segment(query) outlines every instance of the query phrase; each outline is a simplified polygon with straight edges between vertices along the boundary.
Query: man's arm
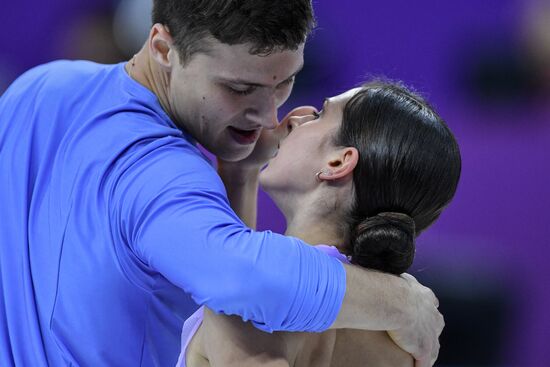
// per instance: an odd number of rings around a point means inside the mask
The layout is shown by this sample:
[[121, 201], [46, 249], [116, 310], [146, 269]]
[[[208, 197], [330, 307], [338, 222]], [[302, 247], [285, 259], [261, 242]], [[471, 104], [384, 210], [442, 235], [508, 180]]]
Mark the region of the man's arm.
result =
[[175, 137], [162, 140], [162, 145], [147, 150], [148, 154], [133, 154], [140, 162], [130, 161], [111, 173], [115, 187], [105, 186], [109, 194], [113, 233], [120, 236], [143, 272], [136, 275], [147, 286], [156, 284], [154, 279], [160, 275], [192, 296], [196, 303], [206, 305], [217, 312], [238, 315], [247, 320], [254, 320], [256, 326], [265, 330], [314, 331], [326, 330], [334, 321], [345, 294], [345, 271], [341, 264], [298, 240], [269, 232], [255, 232], [245, 226], [230, 207], [221, 180], [212, 167], [196, 148]]
[[[255, 232], [245, 227], [230, 208], [221, 180], [196, 148], [176, 137], [164, 139], [160, 146], [142, 148], [148, 154], [133, 154], [139, 161], [128, 160], [111, 173], [112, 181], [106, 184], [111, 211], [113, 235], [118, 235], [132, 253], [138, 266], [143, 269], [139, 281], [149, 277], [144, 284], [154, 285], [159, 274], [191, 295], [197, 304], [204, 304], [217, 312], [239, 315], [246, 320], [254, 320], [254, 325], [264, 330], [301, 331], [324, 331], [336, 320], [346, 292], [346, 270], [349, 274], [347, 297], [340, 320], [357, 319], [369, 301], [354, 296], [369, 280], [360, 281], [360, 276], [355, 277], [338, 261], [295, 239], [269, 232]], [[361, 325], [377, 324], [383, 329], [393, 329], [396, 325], [394, 320], [377, 320], [381, 315], [364, 312]], [[372, 293], [369, 297], [387, 299], [391, 303], [384, 284], [378, 287], [379, 293]], [[420, 330], [422, 345], [433, 342]], [[428, 311], [420, 309], [420, 314], [425, 315]], [[412, 316], [402, 319], [412, 320]]]

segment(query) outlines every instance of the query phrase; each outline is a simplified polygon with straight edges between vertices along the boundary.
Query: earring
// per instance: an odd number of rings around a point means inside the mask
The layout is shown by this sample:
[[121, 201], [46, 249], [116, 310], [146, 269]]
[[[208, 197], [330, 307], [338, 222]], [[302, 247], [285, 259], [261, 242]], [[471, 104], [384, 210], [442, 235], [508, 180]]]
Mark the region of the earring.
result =
[[318, 182], [322, 182], [322, 179], [320, 177], [321, 174], [325, 174], [326, 176], [330, 176], [332, 175], [332, 171], [325, 169], [323, 169], [321, 170], [315, 174], [316, 179]]

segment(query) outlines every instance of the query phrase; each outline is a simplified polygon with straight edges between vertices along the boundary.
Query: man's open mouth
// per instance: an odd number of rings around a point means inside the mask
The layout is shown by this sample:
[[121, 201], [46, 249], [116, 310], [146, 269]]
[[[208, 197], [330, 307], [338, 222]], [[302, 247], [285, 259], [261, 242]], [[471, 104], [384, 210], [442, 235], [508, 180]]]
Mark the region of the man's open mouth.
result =
[[240, 144], [244, 145], [253, 144], [258, 138], [260, 133], [260, 129], [246, 130], [240, 129], [230, 126], [229, 125], [228, 129], [232, 137]]

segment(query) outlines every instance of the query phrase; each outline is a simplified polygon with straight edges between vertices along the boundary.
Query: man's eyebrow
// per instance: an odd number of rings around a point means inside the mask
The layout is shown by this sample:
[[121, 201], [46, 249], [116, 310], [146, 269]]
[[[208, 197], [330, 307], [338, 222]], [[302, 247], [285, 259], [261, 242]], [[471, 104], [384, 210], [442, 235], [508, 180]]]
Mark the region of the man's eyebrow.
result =
[[303, 69], [304, 65], [302, 62], [295, 72], [286, 79], [279, 83], [278, 86], [285, 83], [290, 81], [292, 79]]
[[[229, 79], [222, 78], [227, 82], [229, 82], [235, 84], [243, 85], [251, 87], [267, 87], [269, 86], [259, 83], [252, 82], [247, 80], [238, 78], [236, 79]], [[293, 78], [303, 69], [304, 65], [303, 63], [302, 63], [293, 74], [289, 76], [289, 77], [278, 84], [277, 86], [279, 86], [290, 81]]]

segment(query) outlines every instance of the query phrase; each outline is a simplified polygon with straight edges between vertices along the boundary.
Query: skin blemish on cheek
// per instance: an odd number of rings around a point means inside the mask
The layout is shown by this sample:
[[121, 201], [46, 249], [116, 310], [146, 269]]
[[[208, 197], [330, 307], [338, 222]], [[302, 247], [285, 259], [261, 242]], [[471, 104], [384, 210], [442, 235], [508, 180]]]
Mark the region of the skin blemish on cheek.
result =
[[273, 77], [273, 80], [277, 80], [277, 76], [275, 74]]
[[202, 100], [206, 100], [206, 97], [204, 96], [203, 95]]

